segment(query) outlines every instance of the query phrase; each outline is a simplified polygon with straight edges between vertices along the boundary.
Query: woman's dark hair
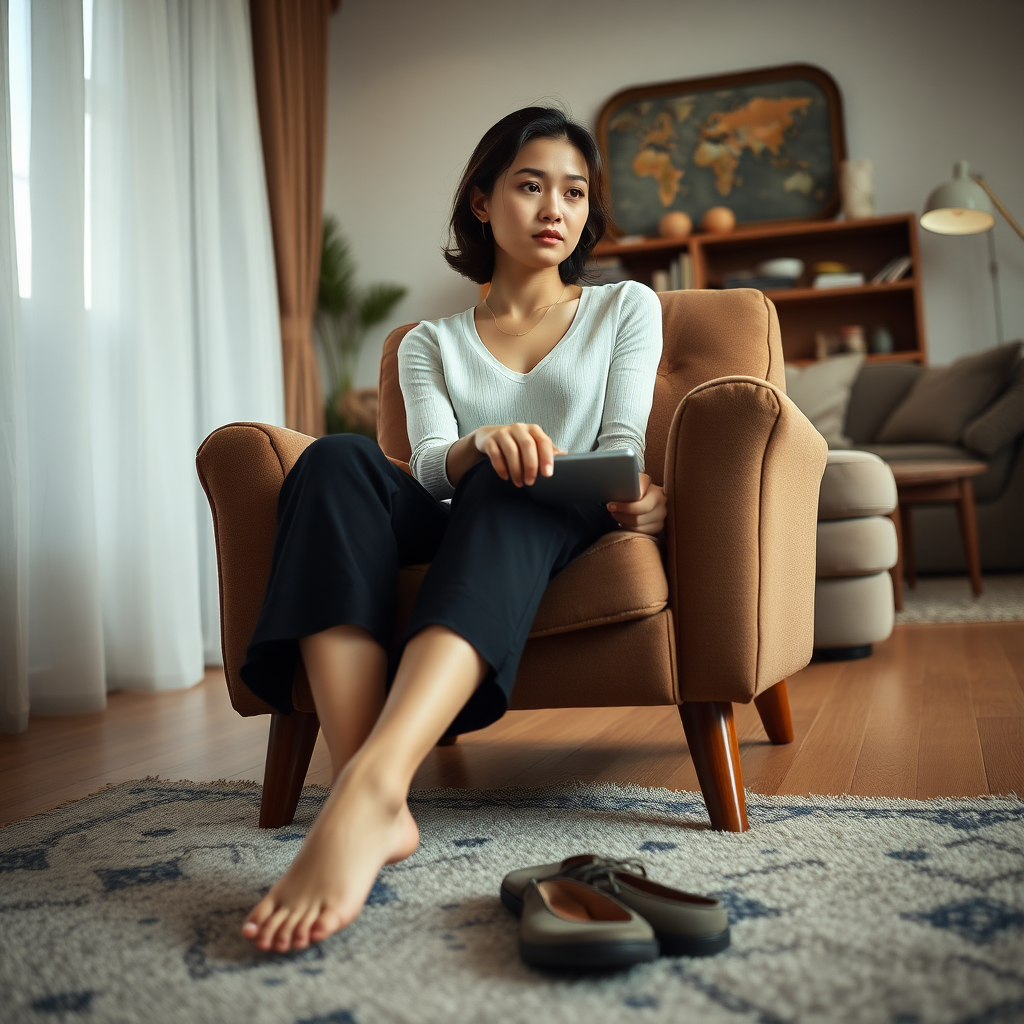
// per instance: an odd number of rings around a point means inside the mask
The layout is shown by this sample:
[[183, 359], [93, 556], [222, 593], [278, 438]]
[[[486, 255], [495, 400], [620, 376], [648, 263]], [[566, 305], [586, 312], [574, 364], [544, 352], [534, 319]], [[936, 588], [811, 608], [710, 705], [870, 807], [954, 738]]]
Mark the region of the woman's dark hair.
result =
[[597, 145], [589, 131], [555, 108], [527, 107], [507, 115], [489, 129], [477, 145], [462, 176], [453, 204], [450, 226], [450, 243], [444, 250], [444, 258], [454, 270], [480, 284], [490, 281], [494, 270], [494, 239], [474, 214], [470, 205], [473, 187], [479, 188], [486, 196], [491, 194], [499, 177], [508, 170], [519, 151], [530, 141], [537, 138], [565, 139], [579, 151], [586, 161], [589, 179], [589, 215], [578, 245], [572, 254], [559, 265], [560, 279], [567, 284], [576, 283], [583, 275], [585, 266], [592, 250], [604, 233], [607, 218], [601, 161]]

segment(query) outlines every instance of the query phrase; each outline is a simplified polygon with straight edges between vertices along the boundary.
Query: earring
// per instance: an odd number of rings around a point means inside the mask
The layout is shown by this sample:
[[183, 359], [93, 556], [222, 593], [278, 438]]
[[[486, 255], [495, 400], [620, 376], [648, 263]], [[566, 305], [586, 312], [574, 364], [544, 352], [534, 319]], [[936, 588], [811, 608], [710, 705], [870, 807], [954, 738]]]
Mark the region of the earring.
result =
[[486, 230], [487, 226], [487, 222], [480, 221], [480, 224], [483, 238], [487, 242], [487, 234]]

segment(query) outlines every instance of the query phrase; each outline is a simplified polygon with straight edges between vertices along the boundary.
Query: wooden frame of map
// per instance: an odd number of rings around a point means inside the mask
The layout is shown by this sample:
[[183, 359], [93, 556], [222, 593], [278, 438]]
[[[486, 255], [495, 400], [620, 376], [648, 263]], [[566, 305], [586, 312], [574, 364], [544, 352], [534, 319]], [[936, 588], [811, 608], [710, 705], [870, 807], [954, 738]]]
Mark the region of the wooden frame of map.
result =
[[619, 92], [606, 102], [598, 118], [598, 140], [605, 166], [612, 212], [611, 237], [627, 234], [657, 235], [658, 220], [671, 209], [686, 212], [696, 227], [709, 207], [729, 206], [740, 224], [831, 218], [839, 210], [839, 168], [846, 155], [842, 103], [837, 83], [824, 71], [811, 65], [793, 64], [743, 72], [634, 87]]

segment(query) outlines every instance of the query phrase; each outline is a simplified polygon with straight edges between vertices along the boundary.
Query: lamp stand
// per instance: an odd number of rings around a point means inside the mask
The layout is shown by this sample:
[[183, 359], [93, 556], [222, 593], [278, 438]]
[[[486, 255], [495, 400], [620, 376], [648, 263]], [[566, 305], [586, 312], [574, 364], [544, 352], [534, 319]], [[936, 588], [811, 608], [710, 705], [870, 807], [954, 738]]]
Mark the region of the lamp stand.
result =
[[[997, 344], [1003, 344], [1003, 329], [1001, 303], [998, 276], [998, 266], [993, 229], [988, 232], [989, 266], [992, 279], [996, 319], [997, 339]], [[988, 196], [996, 208], [1015, 232], [1024, 240], [1024, 231], [993, 191], [987, 184], [982, 176], [975, 173], [970, 176], [978, 183]]]
[[1003, 344], [1003, 329], [1001, 303], [999, 284], [999, 271], [994, 238], [995, 231], [990, 229], [986, 234], [988, 239], [989, 261], [989, 266], [992, 282], [997, 338], [997, 344]]

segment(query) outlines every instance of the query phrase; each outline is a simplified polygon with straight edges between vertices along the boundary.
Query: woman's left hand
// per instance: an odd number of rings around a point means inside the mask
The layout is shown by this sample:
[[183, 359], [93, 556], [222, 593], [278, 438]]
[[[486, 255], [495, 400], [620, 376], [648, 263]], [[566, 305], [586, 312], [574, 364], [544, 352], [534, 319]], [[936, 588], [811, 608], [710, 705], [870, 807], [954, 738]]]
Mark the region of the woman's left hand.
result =
[[641, 497], [633, 502], [615, 502], [605, 505], [609, 512], [622, 528], [636, 532], [656, 536], [662, 532], [667, 516], [667, 500], [662, 487], [651, 483], [650, 477], [644, 473], [639, 473]]

